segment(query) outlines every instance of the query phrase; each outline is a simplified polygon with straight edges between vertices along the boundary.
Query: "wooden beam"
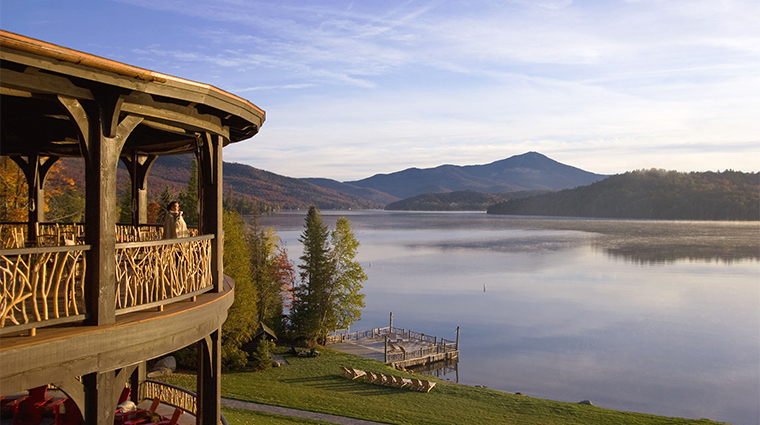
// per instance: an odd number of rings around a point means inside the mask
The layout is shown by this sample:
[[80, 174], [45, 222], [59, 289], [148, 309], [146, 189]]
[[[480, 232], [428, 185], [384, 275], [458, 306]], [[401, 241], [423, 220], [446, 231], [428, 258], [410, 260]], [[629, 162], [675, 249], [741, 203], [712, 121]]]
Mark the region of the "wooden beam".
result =
[[85, 100], [94, 100], [94, 96], [88, 89], [76, 86], [68, 78], [56, 75], [41, 72], [35, 68], [28, 68], [24, 73], [3, 68], [0, 71], [0, 81], [3, 87], [33, 93], [58, 95]]

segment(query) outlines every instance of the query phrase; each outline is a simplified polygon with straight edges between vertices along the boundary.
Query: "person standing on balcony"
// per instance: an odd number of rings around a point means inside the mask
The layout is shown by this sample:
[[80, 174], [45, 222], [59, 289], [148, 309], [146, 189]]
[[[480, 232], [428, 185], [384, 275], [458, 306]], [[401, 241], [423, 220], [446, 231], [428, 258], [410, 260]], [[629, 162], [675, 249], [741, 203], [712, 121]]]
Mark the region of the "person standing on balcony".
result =
[[187, 236], [188, 233], [186, 224], [184, 220], [182, 211], [179, 210], [179, 202], [173, 201], [167, 205], [167, 213], [164, 225], [164, 239], [182, 238]]

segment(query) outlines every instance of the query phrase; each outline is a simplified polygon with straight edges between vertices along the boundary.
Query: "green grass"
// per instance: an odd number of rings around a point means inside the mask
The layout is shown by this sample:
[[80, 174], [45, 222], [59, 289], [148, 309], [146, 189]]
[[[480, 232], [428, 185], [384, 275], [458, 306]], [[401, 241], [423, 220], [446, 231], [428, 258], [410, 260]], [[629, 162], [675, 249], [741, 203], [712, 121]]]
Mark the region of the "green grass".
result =
[[[609, 424], [655, 425], [706, 424], [717, 423], [707, 420], [691, 420], [617, 411], [593, 406], [559, 402], [512, 394], [484, 388], [477, 388], [431, 379], [439, 383], [428, 394], [346, 380], [340, 376], [340, 366], [344, 365], [358, 369], [413, 377], [414, 375], [396, 371], [380, 362], [322, 348], [322, 356], [315, 358], [285, 357], [291, 364], [264, 372], [238, 372], [222, 374], [222, 391], [223, 397], [388, 423], [416, 425], [435, 424], [541, 424], [545, 425], [572, 424], [582, 425]], [[195, 376], [175, 374], [166, 381], [191, 389], [195, 387]]]
[[230, 425], [242, 425], [246, 424], [267, 425], [290, 425], [297, 424], [320, 425], [330, 424], [329, 423], [315, 420], [284, 416], [261, 412], [257, 412], [240, 409], [222, 407], [222, 412]]

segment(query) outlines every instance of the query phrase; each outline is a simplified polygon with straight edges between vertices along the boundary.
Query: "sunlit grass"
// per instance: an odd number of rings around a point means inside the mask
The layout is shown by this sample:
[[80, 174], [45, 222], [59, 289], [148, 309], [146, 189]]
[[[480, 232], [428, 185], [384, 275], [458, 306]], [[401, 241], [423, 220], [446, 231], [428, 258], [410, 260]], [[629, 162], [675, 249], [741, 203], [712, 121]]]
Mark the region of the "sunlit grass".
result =
[[[545, 400], [483, 388], [478, 388], [437, 380], [437, 385], [429, 394], [347, 380], [340, 376], [340, 366], [344, 365], [359, 369], [411, 377], [415, 375], [396, 371], [383, 363], [327, 349], [321, 348], [322, 356], [314, 358], [285, 357], [291, 364], [264, 372], [245, 372], [225, 373], [222, 377], [222, 397], [388, 423], [416, 425], [429, 424], [571, 424], [585, 425], [602, 424], [703, 424], [716, 423], [708, 420], [690, 420], [616, 411], [593, 406]], [[195, 388], [195, 376], [176, 374], [167, 381], [188, 388]]]

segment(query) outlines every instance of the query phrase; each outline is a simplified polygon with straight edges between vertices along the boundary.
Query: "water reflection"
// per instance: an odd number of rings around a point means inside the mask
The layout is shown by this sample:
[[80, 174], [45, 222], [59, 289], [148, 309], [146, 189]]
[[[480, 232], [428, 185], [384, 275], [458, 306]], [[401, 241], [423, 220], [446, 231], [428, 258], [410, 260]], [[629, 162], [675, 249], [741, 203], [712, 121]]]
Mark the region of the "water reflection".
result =
[[434, 376], [438, 378], [448, 380], [459, 384], [458, 359], [450, 359], [433, 363], [407, 368], [410, 372], [418, 373], [430, 376]]
[[708, 245], [697, 246], [691, 245], [673, 245], [653, 244], [651, 245], [627, 245], [612, 247], [608, 247], [597, 245], [597, 248], [601, 250], [611, 258], [618, 259], [637, 264], [673, 264], [680, 260], [710, 262], [722, 263], [730, 265], [737, 261], [760, 261], [760, 252], [752, 246]]

